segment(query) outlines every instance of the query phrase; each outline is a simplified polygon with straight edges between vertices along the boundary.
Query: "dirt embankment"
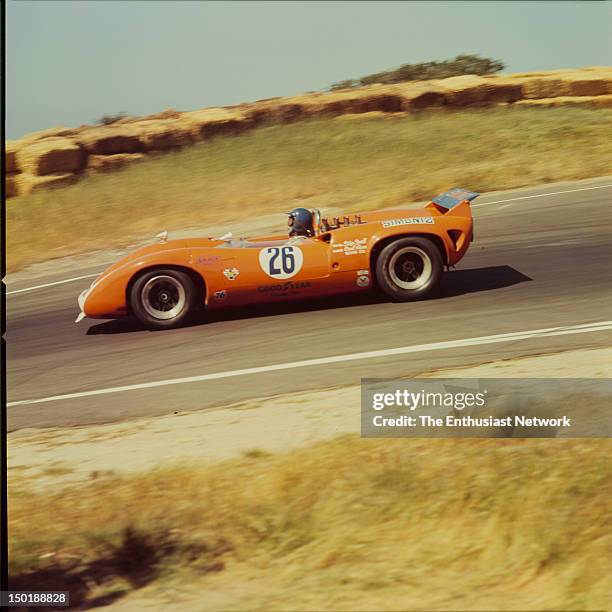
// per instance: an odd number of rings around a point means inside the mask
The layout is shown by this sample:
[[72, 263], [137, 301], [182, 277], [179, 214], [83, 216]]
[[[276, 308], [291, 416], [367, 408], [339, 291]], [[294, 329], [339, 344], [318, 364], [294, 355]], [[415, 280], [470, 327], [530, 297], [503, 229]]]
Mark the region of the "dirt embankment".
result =
[[275, 98], [223, 108], [210, 108], [187, 112], [169, 110], [149, 116], [136, 118], [127, 117], [107, 126], [57, 127], [29, 134], [20, 139], [6, 142], [6, 197], [27, 194], [42, 188], [70, 184], [86, 174], [116, 170], [155, 154], [171, 151], [217, 136], [235, 134], [264, 124], [283, 123], [304, 119], [375, 112], [390, 113], [411, 113], [433, 108], [459, 108], [498, 105], [526, 105], [539, 106], [584, 105], [599, 107], [612, 107], [612, 67], [594, 67], [581, 69], [482, 77], [469, 75], [438, 80], [413, 82], [390, 85], [375, 85], [359, 88], [307, 94], [293, 97]]

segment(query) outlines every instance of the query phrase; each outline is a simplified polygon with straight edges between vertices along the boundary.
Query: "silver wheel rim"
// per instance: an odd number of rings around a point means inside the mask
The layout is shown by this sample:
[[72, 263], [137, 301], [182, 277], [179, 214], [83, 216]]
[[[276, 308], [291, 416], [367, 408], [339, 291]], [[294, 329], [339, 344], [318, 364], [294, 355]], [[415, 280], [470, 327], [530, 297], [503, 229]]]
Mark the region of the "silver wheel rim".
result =
[[143, 287], [141, 293], [141, 299], [144, 310], [152, 317], [159, 320], [166, 320], [174, 318], [182, 312], [186, 303], [186, 295], [185, 290], [181, 283], [173, 277], [166, 275], [159, 275], [148, 280]]
[[431, 259], [427, 253], [421, 249], [415, 246], [407, 246], [394, 253], [388, 264], [388, 270], [391, 278], [398, 287], [405, 290], [415, 290], [420, 288], [427, 284], [432, 276], [433, 268]]

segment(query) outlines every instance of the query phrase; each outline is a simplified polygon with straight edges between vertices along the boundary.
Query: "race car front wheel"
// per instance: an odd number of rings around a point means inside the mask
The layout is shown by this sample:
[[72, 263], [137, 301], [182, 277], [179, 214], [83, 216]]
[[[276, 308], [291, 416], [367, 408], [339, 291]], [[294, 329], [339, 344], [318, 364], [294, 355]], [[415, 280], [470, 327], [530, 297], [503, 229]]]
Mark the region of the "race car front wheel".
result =
[[138, 277], [131, 287], [130, 294], [130, 304], [132, 312], [148, 329], [166, 329], [176, 327], [186, 322], [194, 309], [195, 286], [192, 280], [188, 274], [177, 270], [169, 269], [160, 269], [147, 272]]
[[415, 237], [397, 239], [383, 248], [376, 262], [376, 276], [379, 287], [392, 298], [399, 301], [413, 301], [423, 299], [428, 296], [438, 283], [442, 275], [443, 269], [443, 263], [441, 255], [436, 245], [427, 238]]

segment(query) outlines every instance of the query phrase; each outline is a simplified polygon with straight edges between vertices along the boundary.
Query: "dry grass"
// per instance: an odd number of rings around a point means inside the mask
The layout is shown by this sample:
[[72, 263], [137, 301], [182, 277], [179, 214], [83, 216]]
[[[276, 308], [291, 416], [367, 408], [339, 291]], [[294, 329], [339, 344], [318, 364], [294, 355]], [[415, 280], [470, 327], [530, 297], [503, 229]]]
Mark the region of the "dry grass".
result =
[[306, 121], [294, 124], [261, 128], [235, 137], [218, 138], [170, 155], [154, 158], [115, 174], [89, 177], [75, 185], [10, 199], [7, 203], [7, 237], [8, 271], [14, 271], [30, 263], [100, 248], [124, 247], [139, 238], [152, 236], [163, 228], [174, 230], [229, 222], [253, 214], [281, 211], [299, 203], [322, 208], [365, 209], [395, 205], [430, 196], [457, 184], [481, 191], [603, 175], [610, 173], [612, 110], [572, 108], [538, 109], [518, 108], [426, 113], [420, 116], [366, 117], [351, 121], [334, 119]]
[[[165, 577], [196, 590], [197, 609], [471, 609], [604, 609], [607, 604], [612, 543], [607, 523], [611, 501], [609, 459], [610, 443], [606, 440], [367, 440], [349, 436], [285, 455], [250, 453], [241, 459], [210, 465], [179, 466], [128, 477], [109, 477], [57, 494], [36, 494], [17, 485], [10, 488], [10, 571], [14, 588], [29, 584], [71, 589], [75, 603], [101, 590], [111, 599]], [[218, 606], [218, 592], [232, 593]]]

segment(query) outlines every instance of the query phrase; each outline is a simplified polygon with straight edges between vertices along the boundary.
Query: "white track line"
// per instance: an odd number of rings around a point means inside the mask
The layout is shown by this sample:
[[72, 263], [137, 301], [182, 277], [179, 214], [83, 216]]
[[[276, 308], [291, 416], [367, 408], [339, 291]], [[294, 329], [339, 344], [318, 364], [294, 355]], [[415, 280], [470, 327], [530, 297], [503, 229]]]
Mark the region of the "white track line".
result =
[[11, 295], [35, 290], [67, 283], [71, 282], [85, 279], [99, 276], [100, 273], [91, 274], [72, 278], [71, 278], [49, 283], [39, 285], [22, 289], [10, 291], [7, 292], [6, 295]]
[[14, 401], [7, 404], [8, 408], [20, 405], [41, 403], [140, 390], [172, 385], [177, 385], [284, 370], [349, 361], [369, 359], [420, 352], [515, 341], [554, 336], [612, 330], [612, 320], [561, 327], [548, 328], [432, 343], [319, 358], [215, 373], [107, 388], [89, 391], [78, 392], [36, 399]]
[[[587, 187], [583, 188], [548, 193], [525, 196], [470, 205], [472, 208], [515, 201], [563, 194], [612, 187], [612, 183], [608, 185]], [[6, 295], [22, 293], [53, 286], [93, 277], [98, 276], [101, 272], [97, 273], [63, 280], [12, 291], [8, 291]]]
[[612, 183], [607, 185], [595, 186], [582, 188], [548, 193], [517, 197], [489, 202], [478, 203], [471, 206], [472, 208], [502, 203], [535, 198], [549, 196], [564, 194], [597, 189], [607, 188], [612, 187]]

